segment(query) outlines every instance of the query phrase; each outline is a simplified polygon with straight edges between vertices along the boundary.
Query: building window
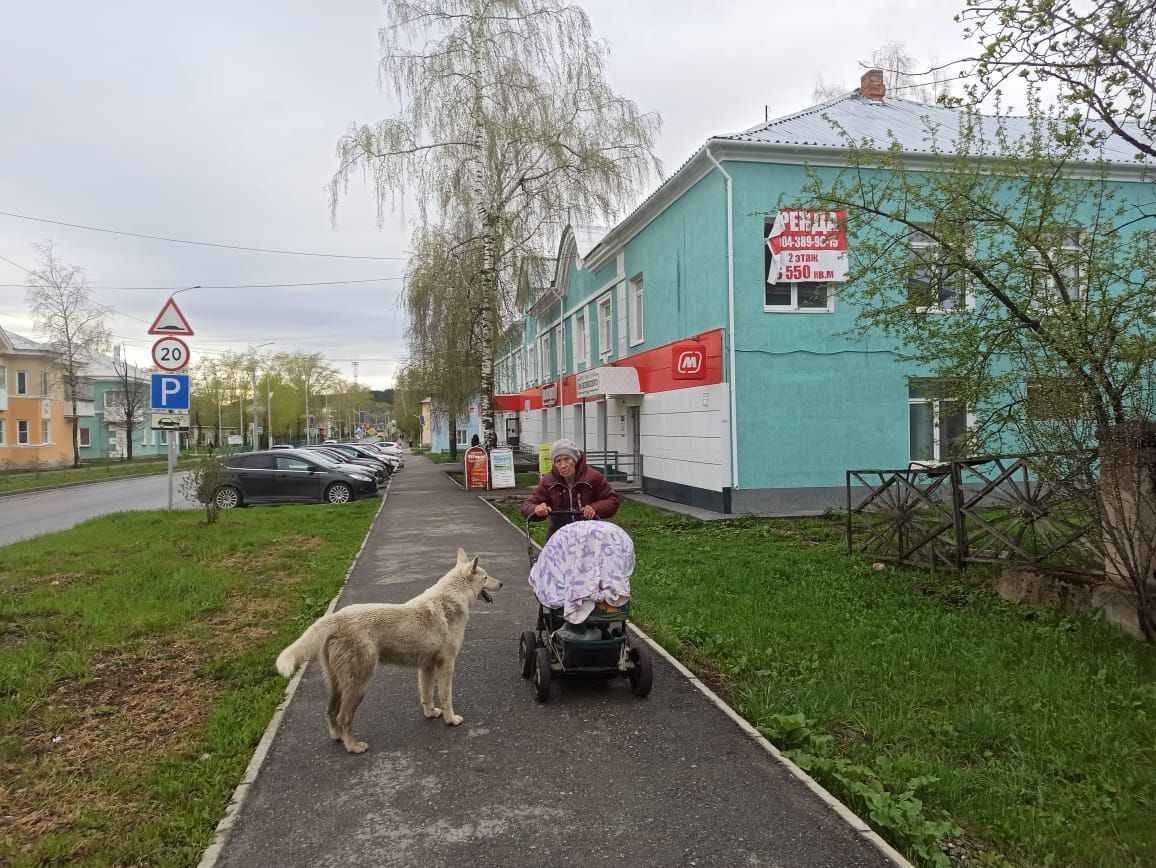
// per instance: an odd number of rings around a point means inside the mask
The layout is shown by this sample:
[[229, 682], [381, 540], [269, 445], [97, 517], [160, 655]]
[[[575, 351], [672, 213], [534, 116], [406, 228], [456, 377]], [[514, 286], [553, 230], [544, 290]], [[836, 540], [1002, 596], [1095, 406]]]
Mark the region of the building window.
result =
[[[1062, 305], [1078, 301], [1083, 295], [1080, 264], [1080, 234], [1076, 229], [1065, 235], [1058, 247], [1048, 251], [1046, 258], [1038, 249], [1031, 249], [1032, 269], [1030, 281], [1031, 304], [1034, 309], [1046, 313], [1052, 313]], [[1061, 284], [1067, 295], [1067, 302], [1061, 290]]]
[[41, 442], [48, 445], [51, 441], [50, 420], [42, 420]]
[[89, 428], [80, 428], [78, 432], [79, 436], [79, 447], [91, 447], [91, 432]]
[[5, 445], [6, 441], [5, 436], [5, 424], [3, 419], [0, 419], [0, 446]]
[[29, 424], [27, 420], [18, 420], [17, 425], [17, 443], [21, 445], [27, 445], [29, 442]]
[[0, 391], [6, 391], [7, 387], [7, 370], [5, 365], [0, 365]]
[[968, 415], [966, 407], [959, 401], [945, 396], [944, 383], [932, 380], [911, 380], [909, 384], [909, 400], [910, 458], [911, 462], [930, 463], [946, 461], [961, 448], [966, 437], [968, 426]]
[[629, 282], [628, 303], [630, 326], [629, 332], [631, 346], [644, 341], [644, 297], [643, 276], [639, 274]]
[[800, 282], [788, 283], [766, 284], [764, 310], [782, 312], [828, 312], [832, 310], [832, 297], [827, 283]]
[[557, 360], [557, 368], [559, 375], [563, 374], [566, 370], [566, 350], [564, 336], [564, 325], [560, 323], [555, 332], [555, 348]]
[[169, 446], [169, 436], [170, 432], [167, 430], [162, 429], [162, 430], [157, 431], [158, 445], [163, 446]]
[[26, 371], [16, 371], [16, 395], [28, 395], [28, 376]]
[[456, 443], [457, 447], [462, 448], [467, 447], [469, 443], [468, 427], [459, 423], [458, 427], [456, 429]]
[[609, 293], [598, 302], [599, 352], [602, 357], [609, 356], [612, 352], [613, 331], [612, 314], [612, 300]]
[[575, 365], [588, 363], [588, 337], [585, 310], [575, 315], [572, 335], [574, 343], [573, 354]]
[[50, 388], [49, 373], [45, 371], [41, 373], [41, 396], [45, 397], [49, 396]]
[[911, 263], [908, 270], [907, 287], [908, 299], [919, 312], [944, 312], [969, 309], [970, 305], [967, 298], [965, 273], [950, 264], [940, 244], [923, 231], [913, 230], [908, 237], [909, 256]]

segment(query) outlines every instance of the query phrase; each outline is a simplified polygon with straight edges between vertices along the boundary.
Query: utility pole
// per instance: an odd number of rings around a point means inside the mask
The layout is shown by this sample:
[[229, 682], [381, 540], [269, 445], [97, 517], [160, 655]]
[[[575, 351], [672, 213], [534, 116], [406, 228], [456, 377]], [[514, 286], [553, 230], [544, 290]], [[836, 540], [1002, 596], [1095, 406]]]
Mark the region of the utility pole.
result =
[[267, 370], [266, 375], [267, 399], [267, 417], [266, 421], [267, 435], [267, 446], [271, 449], [273, 444], [272, 437], [273, 430], [272, 421], [271, 385], [270, 374]]

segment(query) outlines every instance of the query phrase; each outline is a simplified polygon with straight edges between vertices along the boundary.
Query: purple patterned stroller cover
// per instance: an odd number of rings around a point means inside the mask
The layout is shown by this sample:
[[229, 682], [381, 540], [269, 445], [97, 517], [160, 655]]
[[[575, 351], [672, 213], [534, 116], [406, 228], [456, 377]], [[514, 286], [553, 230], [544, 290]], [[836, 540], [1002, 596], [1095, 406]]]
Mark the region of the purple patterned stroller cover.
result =
[[574, 624], [582, 623], [594, 609], [597, 601], [620, 607], [630, 599], [629, 579], [635, 564], [634, 546], [629, 535], [618, 526], [604, 520], [573, 521], [559, 528], [547, 542], [530, 572], [529, 583], [540, 603], [550, 608], [562, 608], [564, 620]]

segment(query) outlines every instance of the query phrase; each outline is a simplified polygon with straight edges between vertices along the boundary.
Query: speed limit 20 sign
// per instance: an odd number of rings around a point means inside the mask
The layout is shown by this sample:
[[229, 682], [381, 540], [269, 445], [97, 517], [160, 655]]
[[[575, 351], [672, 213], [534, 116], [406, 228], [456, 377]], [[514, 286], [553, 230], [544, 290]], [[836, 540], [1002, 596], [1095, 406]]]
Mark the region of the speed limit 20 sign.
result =
[[183, 370], [187, 367], [190, 361], [189, 349], [186, 343], [179, 338], [170, 336], [157, 340], [152, 349], [152, 359], [157, 368], [166, 372], [175, 372]]

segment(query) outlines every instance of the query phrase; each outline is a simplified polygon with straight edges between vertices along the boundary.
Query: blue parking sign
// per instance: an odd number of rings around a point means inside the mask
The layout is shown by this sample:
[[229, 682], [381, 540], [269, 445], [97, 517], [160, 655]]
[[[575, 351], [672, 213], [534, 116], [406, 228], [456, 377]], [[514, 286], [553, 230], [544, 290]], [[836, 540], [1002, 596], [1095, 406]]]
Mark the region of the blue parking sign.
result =
[[151, 378], [151, 409], [156, 410], [179, 411], [187, 411], [190, 406], [189, 374], [172, 374], [152, 373]]

